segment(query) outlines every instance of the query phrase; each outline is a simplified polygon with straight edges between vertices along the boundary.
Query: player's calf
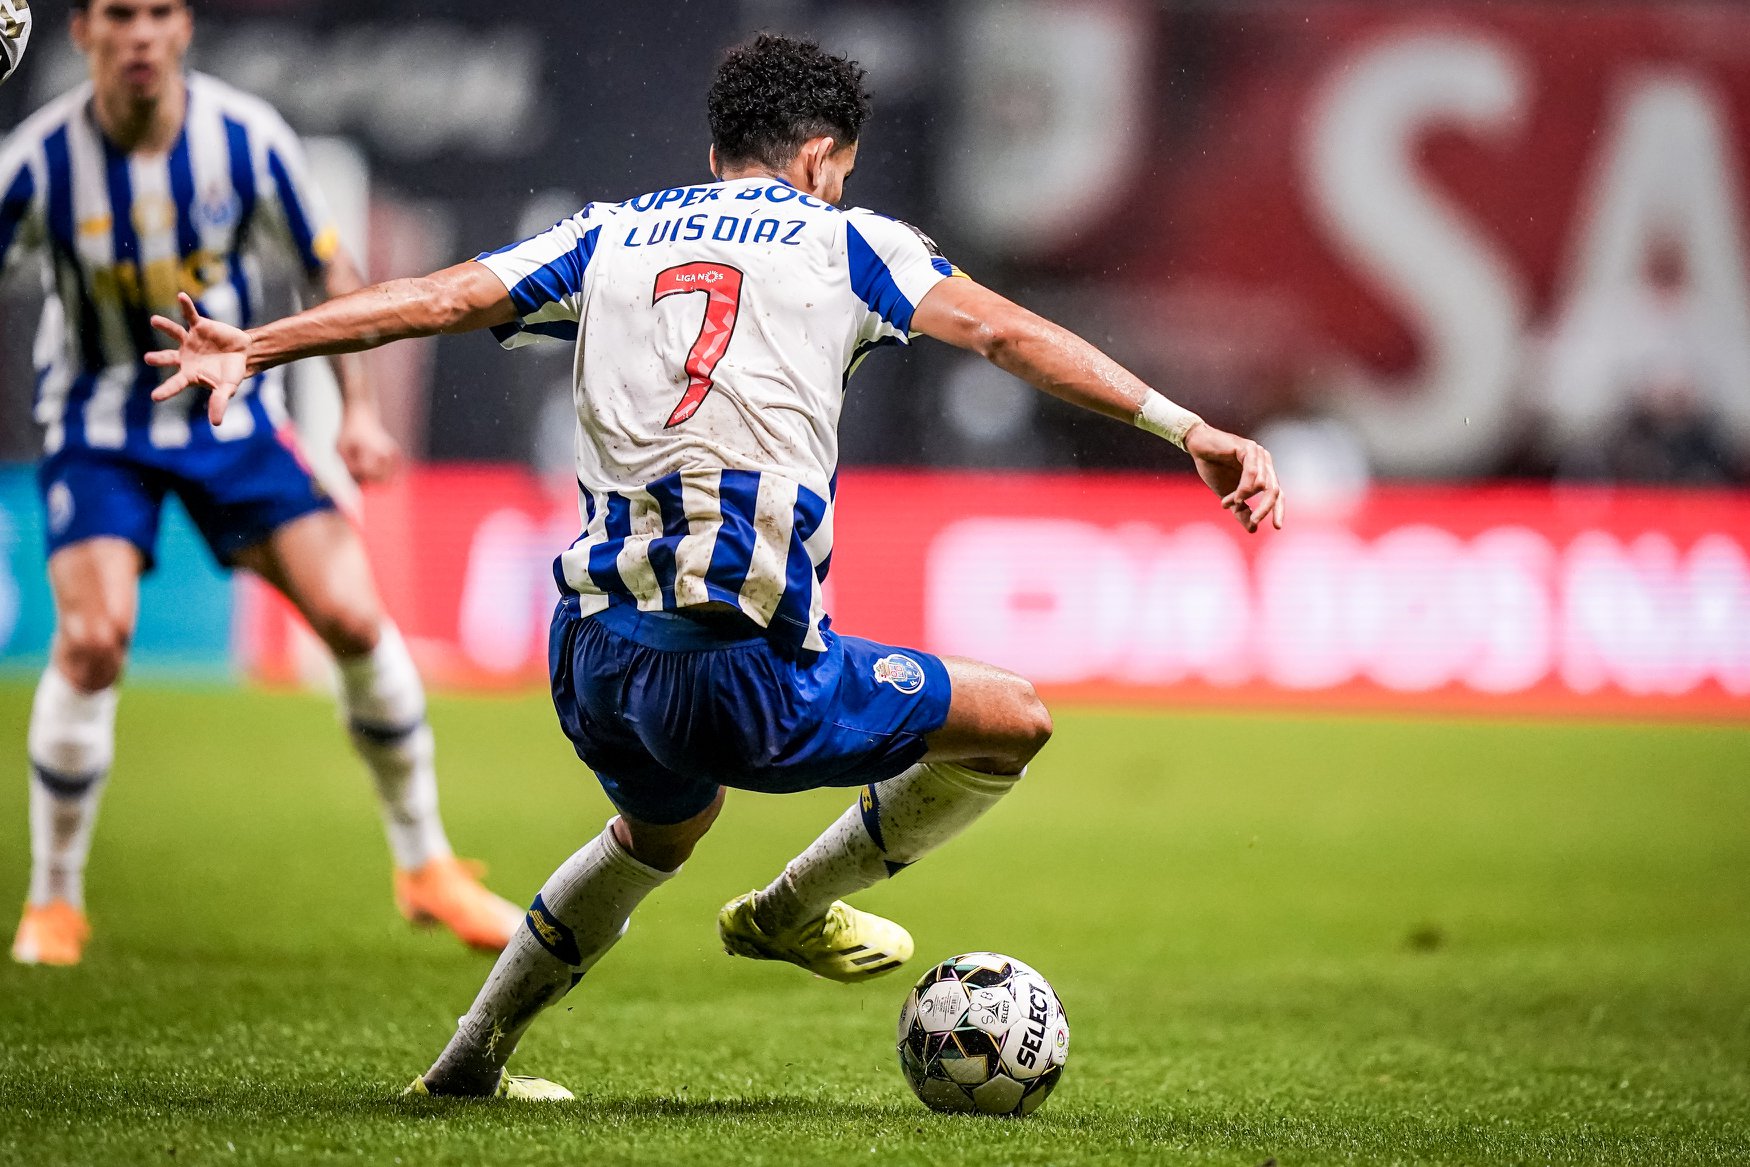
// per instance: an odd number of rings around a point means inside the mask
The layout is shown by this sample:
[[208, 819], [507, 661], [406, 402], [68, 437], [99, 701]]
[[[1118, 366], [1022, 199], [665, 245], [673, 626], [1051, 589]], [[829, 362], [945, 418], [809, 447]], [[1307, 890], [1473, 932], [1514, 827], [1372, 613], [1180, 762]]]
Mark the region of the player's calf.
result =
[[429, 1094], [490, 1097], [504, 1081], [504, 1067], [523, 1033], [542, 1010], [564, 996], [625, 933], [631, 913], [644, 898], [676, 873], [654, 869], [634, 858], [618, 840], [614, 823], [571, 857], [549, 878], [529, 909], [524, 925], [511, 939], [451, 1041], [422, 1080]]
[[[945, 659], [953, 691], [945, 725], [928, 736], [925, 760], [894, 777], [865, 787], [858, 801], [763, 890], [728, 905], [719, 916], [720, 935], [731, 954], [788, 960], [835, 979], [853, 980], [894, 968], [911, 954], [911, 939], [899, 925], [849, 909], [841, 898], [894, 875], [965, 830], [1011, 790], [1052, 733], [1051, 717], [1031, 684], [1013, 673], [974, 661]], [[872, 958], [868, 966], [855, 963], [864, 955]]]
[[962, 832], [992, 807], [1021, 779], [1021, 774], [990, 774], [947, 762], [927, 762], [914, 766], [891, 779], [867, 785], [849, 810], [788, 866], [783, 874], [756, 899], [756, 911], [763, 926], [780, 933], [820, 916], [834, 900], [893, 876]]
[[499, 952], [521, 924], [523, 912], [482, 886], [474, 865], [454, 857], [440, 816], [432, 731], [426, 721], [424, 690], [413, 661], [397, 628], [382, 620], [373, 636], [375, 647], [367, 654], [338, 660], [342, 708], [355, 750], [371, 770], [395, 867], [395, 900], [403, 916], [416, 923], [441, 923], [471, 947]]

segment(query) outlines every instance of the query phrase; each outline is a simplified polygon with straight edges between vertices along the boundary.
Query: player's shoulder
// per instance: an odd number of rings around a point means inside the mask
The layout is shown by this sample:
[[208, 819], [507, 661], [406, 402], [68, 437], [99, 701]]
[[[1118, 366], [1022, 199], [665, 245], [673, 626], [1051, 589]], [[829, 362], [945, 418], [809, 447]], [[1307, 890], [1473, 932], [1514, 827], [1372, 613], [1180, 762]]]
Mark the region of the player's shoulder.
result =
[[590, 201], [567, 220], [588, 227], [596, 226], [626, 209], [627, 204], [622, 202], [598, 201]]
[[553, 229], [575, 237], [582, 237], [596, 230], [622, 210], [624, 204], [601, 201], [593, 201], [586, 204], [572, 215], [555, 223]]
[[88, 81], [50, 100], [28, 116], [0, 141], [0, 172], [9, 172], [16, 169], [41, 149], [45, 141], [72, 121], [91, 99], [92, 87]]
[[863, 208], [846, 208], [845, 217], [849, 228], [855, 231], [863, 243], [889, 264], [904, 260], [919, 262], [927, 260], [929, 265], [944, 276], [954, 276], [964, 274], [947, 259], [934, 239], [918, 227], [904, 220]]
[[192, 72], [187, 76], [191, 101], [205, 104], [248, 129], [273, 135], [292, 135], [293, 131], [279, 110], [266, 100], [209, 74]]
[[942, 258], [942, 252], [934, 239], [920, 228], [905, 220], [862, 207], [844, 208], [845, 220], [871, 245], [885, 244], [909, 249], [920, 247], [933, 258]]

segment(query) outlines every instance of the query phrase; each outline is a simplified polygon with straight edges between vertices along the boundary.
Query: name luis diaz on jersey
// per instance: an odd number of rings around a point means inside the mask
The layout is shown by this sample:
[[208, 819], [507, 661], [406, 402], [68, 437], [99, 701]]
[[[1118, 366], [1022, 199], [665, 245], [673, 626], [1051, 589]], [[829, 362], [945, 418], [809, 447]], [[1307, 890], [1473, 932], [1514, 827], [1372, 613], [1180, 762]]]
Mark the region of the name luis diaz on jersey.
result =
[[[706, 238], [723, 243], [771, 243], [799, 246], [806, 219], [783, 220], [773, 217], [755, 217], [756, 207], [727, 209], [747, 212], [742, 214], [700, 212], [632, 226], [623, 241], [627, 248], [678, 242], [695, 242]], [[642, 196], [619, 205], [639, 211], [660, 211], [674, 204], [679, 210], [703, 203], [719, 201], [780, 204], [794, 201], [803, 206], [835, 212], [839, 209], [780, 183], [770, 187], [745, 188], [726, 196], [724, 186], [710, 185], [671, 189]]]

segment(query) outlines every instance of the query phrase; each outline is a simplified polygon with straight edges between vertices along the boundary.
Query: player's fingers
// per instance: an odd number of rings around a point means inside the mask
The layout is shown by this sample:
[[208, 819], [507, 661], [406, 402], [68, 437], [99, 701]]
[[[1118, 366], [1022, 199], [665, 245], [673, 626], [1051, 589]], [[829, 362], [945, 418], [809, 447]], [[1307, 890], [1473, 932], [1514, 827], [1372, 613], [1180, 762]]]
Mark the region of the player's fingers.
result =
[[166, 401], [174, 397], [185, 389], [189, 382], [188, 374], [179, 372], [155, 388], [151, 394], [152, 400], [156, 402]]
[[1254, 529], [1257, 519], [1251, 507], [1245, 500], [1238, 498], [1238, 491], [1223, 502], [1223, 506], [1232, 513], [1236, 521], [1249, 532]]
[[187, 326], [192, 329], [200, 322], [201, 318], [198, 308], [192, 298], [186, 292], [178, 294], [179, 303]]
[[215, 428], [221, 424], [229, 401], [235, 392], [237, 387], [235, 383], [214, 386], [209, 401], [209, 421]]
[[1279, 530], [1283, 529], [1285, 521], [1285, 499], [1279, 490], [1277, 498], [1271, 512], [1275, 528]]
[[181, 325], [161, 315], [152, 315], [150, 322], [153, 328], [169, 336], [179, 345], [184, 342], [188, 334], [186, 329]]
[[[1255, 520], [1253, 530], [1262, 525], [1266, 519], [1272, 519], [1275, 515], [1280, 502], [1280, 487], [1271, 485], [1259, 494], [1253, 511]], [[1279, 521], [1275, 524], [1280, 527]]]
[[1253, 445], [1242, 454], [1240, 479], [1236, 487], [1224, 500], [1224, 504], [1242, 502], [1258, 493], [1261, 488], [1261, 476], [1266, 466], [1259, 455], [1263, 453], [1262, 448]]
[[143, 360], [148, 365], [156, 367], [175, 367], [180, 365], [181, 355], [178, 349], [150, 351], [144, 355]]
[[1285, 510], [1284, 493], [1271, 461], [1269, 473], [1269, 486], [1272, 493], [1271, 503], [1264, 514], [1268, 516], [1278, 530], [1282, 529]]

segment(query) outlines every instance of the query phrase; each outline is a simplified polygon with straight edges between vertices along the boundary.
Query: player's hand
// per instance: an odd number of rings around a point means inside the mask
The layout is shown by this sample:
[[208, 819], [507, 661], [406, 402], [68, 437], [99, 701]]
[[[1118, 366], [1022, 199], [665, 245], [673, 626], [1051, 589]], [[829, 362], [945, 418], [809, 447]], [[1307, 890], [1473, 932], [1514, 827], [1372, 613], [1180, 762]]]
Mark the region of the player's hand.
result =
[[1186, 435], [1185, 449], [1192, 456], [1201, 479], [1221, 497], [1222, 506], [1231, 511], [1247, 532], [1254, 532], [1268, 519], [1279, 530], [1284, 523], [1284, 501], [1270, 454], [1259, 444], [1199, 422]]
[[151, 320], [153, 327], [176, 341], [179, 348], [150, 352], [144, 358], [148, 365], [179, 370], [152, 391], [153, 401], [169, 400], [191, 386], [208, 388], [211, 392], [208, 411], [210, 423], [217, 427], [223, 419], [227, 405], [247, 376], [247, 360], [250, 343], [247, 332], [230, 325], [201, 316], [192, 298], [185, 294], [178, 296], [186, 326], [154, 314]]
[[345, 410], [337, 440], [337, 449], [349, 473], [360, 484], [382, 483], [389, 480], [400, 470], [401, 450], [397, 441], [384, 427], [373, 409], [356, 407]]

